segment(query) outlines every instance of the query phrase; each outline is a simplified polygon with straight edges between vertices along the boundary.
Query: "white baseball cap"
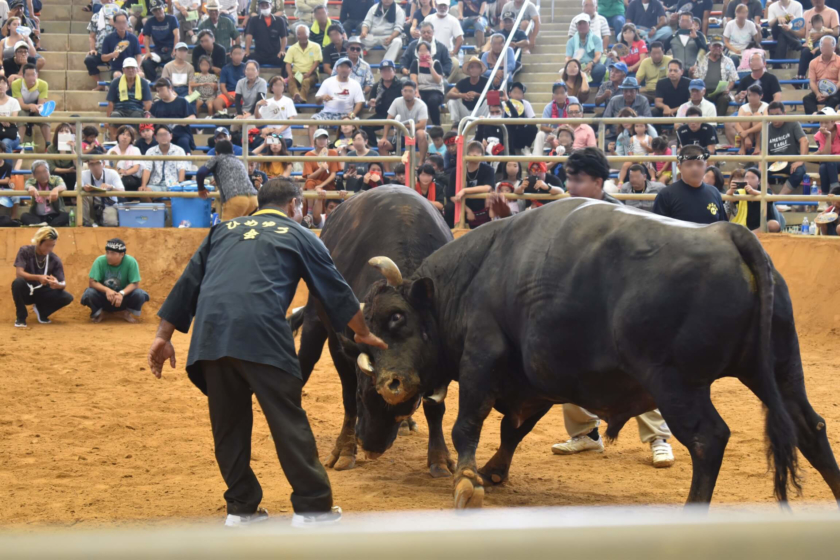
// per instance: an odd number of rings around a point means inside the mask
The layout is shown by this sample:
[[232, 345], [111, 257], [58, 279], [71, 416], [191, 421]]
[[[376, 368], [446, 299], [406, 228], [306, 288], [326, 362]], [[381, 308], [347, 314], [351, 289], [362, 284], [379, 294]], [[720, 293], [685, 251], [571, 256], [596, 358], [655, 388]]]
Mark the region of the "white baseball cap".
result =
[[137, 69], [138, 65], [136, 59], [133, 57], [127, 57], [123, 62], [122, 69], [128, 68], [132, 67]]
[[314, 133], [313, 138], [318, 138], [322, 136], [326, 136], [329, 137], [329, 133], [327, 130], [323, 129], [319, 129]]
[[27, 42], [23, 41], [18, 41], [14, 46], [14, 51], [16, 51], [21, 48], [26, 48], [27, 50], [29, 49], [29, 45]]
[[180, 42], [176, 44], [175, 45], [173, 50], [177, 50], [181, 49], [188, 50], [189, 48], [185, 42]]

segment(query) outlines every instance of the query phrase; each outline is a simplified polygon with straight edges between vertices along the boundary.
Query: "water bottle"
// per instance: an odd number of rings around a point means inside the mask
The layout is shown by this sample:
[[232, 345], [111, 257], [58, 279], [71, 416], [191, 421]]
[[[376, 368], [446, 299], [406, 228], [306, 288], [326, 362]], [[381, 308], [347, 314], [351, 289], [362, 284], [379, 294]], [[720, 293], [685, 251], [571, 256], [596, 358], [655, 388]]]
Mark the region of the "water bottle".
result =
[[76, 212], [75, 208], [70, 208], [68, 214], [69, 212], [69, 226], [71, 227], [75, 227], [76, 225]]
[[182, 220], [179, 225], [178, 227], [181, 228], [190, 228], [192, 223], [187, 220]]
[[809, 228], [809, 235], [816, 235], [817, 231], [817, 227], [816, 222], [811, 222]]
[[806, 179], [809, 181], [810, 185], [810, 193], [812, 196], [815, 195], [819, 195], [820, 193], [819, 188], [815, 182], [811, 182], [809, 177], [806, 176]]
[[212, 213], [211, 214], [211, 226], [214, 226], [218, 224], [220, 220], [219, 215], [218, 213], [214, 212]]
[[803, 220], [801, 228], [801, 234], [808, 235], [810, 227], [809, 226], [809, 221], [807, 217], [804, 217]]
[[459, 49], [458, 57], [459, 65], [462, 69], [463, 68], [464, 60], [464, 51], [461, 49]]

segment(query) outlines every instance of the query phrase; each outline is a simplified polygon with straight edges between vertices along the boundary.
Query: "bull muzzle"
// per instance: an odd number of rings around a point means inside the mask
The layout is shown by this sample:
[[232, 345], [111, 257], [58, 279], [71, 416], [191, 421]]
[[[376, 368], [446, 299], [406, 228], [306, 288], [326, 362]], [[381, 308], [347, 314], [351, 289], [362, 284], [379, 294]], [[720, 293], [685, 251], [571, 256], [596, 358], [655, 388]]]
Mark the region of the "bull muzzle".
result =
[[376, 390], [389, 405], [397, 405], [415, 397], [417, 392], [419, 383], [415, 376], [409, 376], [402, 374], [386, 372], [380, 372], [377, 376]]

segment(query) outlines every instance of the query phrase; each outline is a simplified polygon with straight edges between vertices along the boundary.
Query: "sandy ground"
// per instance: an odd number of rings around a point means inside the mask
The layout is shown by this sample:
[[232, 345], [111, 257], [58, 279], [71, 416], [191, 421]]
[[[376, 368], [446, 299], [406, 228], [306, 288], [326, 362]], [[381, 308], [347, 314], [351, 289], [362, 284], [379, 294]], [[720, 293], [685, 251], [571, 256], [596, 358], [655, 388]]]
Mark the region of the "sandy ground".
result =
[[[217, 523], [224, 513], [223, 482], [215, 463], [205, 398], [188, 380], [181, 364], [155, 381], [144, 359], [155, 328], [152, 315], [201, 237], [164, 238], [161, 231], [156, 250], [141, 256], [145, 287], [154, 296], [143, 323], [129, 326], [116, 318], [91, 326], [78, 303], [56, 315], [53, 326], [31, 324], [27, 331], [11, 327], [11, 299], [4, 295], [0, 315], [0, 336], [5, 342], [0, 354], [3, 371], [0, 383], [0, 483], [5, 495], [0, 526], [57, 525], [180, 521], [197, 518]], [[564, 457], [552, 456], [550, 445], [566, 439], [560, 407], [554, 408], [519, 446], [508, 485], [488, 491], [486, 507], [551, 505], [682, 504], [689, 489], [691, 474], [689, 455], [678, 443], [674, 447], [677, 463], [672, 469], [653, 469], [648, 448], [640, 443], [633, 421], [604, 453]], [[840, 449], [836, 427], [840, 421], [840, 409], [834, 374], [836, 330], [840, 317], [826, 304], [840, 243], [788, 238], [766, 245], [791, 286], [800, 329], [809, 399], [825, 418], [834, 450]], [[431, 479], [425, 468], [427, 427], [421, 413], [416, 416], [421, 432], [398, 439], [392, 449], [374, 462], [360, 457], [354, 471], [329, 472], [337, 502], [348, 512], [403, 509], [438, 509], [451, 507], [451, 479]], [[713, 387], [714, 402], [733, 432], [715, 493], [715, 507], [760, 507], [772, 503], [772, 482], [764, 456], [763, 415], [757, 399], [735, 380], [722, 380]], [[303, 395], [322, 458], [327, 456], [343, 418], [339, 382], [326, 351]], [[265, 492], [263, 504], [270, 512], [290, 516], [289, 487], [279, 465], [265, 421], [258, 410], [255, 422], [253, 464]], [[89, 263], [113, 232], [91, 232], [59, 241], [58, 253], [74, 271], [67, 277], [78, 299]], [[803, 497], [794, 499], [793, 509], [836, 509], [829, 491], [817, 472], [805, 465]], [[500, 416], [494, 412], [485, 424], [477, 457], [481, 465], [497, 448]], [[1, 289], [8, 295], [9, 264], [22, 240], [20, 233], [0, 240]], [[448, 442], [457, 409], [457, 385], [452, 384], [447, 401], [449, 409], [444, 423]], [[177, 334], [174, 341], [180, 360], [186, 360], [189, 337]], [[129, 248], [143, 236], [125, 233]]]

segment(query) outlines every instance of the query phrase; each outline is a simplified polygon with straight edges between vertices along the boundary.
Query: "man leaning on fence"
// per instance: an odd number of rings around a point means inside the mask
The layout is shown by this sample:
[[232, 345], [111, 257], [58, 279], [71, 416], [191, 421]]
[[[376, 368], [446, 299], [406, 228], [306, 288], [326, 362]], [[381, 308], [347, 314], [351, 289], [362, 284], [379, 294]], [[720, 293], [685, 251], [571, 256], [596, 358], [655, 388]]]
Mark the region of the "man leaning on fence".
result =
[[66, 185], [60, 177], [50, 175], [49, 167], [46, 161], [36, 159], [31, 166], [32, 177], [26, 180], [25, 187], [31, 198], [29, 212], [21, 215], [21, 222], [25, 225], [47, 225], [58, 227], [69, 225], [69, 215], [66, 211], [64, 201], [60, 194], [66, 190]]
[[[125, 189], [119, 174], [116, 170], [104, 166], [103, 160], [99, 159], [88, 160], [88, 169], [82, 172], [82, 189], [89, 193], [97, 193], [119, 191], [124, 191]], [[94, 226], [117, 227], [119, 223], [118, 215], [115, 205], [117, 201], [117, 196], [89, 196], [84, 198], [83, 222], [84, 226]]]

